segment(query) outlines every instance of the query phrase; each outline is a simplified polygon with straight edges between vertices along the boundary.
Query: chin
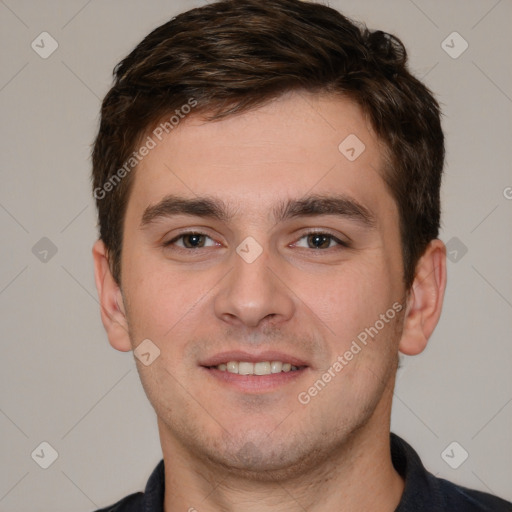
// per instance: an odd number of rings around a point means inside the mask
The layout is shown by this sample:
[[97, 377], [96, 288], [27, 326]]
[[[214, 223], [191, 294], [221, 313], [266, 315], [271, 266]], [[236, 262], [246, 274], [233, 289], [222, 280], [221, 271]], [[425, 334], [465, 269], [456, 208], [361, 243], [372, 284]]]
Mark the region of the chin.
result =
[[311, 467], [317, 467], [326, 457], [326, 451], [331, 449], [327, 447], [321, 448], [318, 444], [305, 442], [303, 436], [292, 437], [287, 433], [280, 439], [276, 437], [272, 438], [272, 433], [260, 431], [238, 432], [238, 438], [227, 434], [214, 441], [205, 439], [195, 446], [196, 455], [209, 465], [213, 472], [218, 473], [219, 469], [233, 477], [258, 482], [274, 482], [292, 479], [311, 471]]

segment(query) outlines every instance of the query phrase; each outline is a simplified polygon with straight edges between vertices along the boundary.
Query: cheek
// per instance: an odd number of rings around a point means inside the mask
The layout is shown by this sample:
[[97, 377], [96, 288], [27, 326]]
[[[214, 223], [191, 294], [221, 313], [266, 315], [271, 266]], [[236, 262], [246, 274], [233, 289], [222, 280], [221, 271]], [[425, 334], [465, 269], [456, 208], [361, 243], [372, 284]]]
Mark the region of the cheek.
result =
[[[128, 296], [130, 328], [132, 339], [136, 344], [147, 337], [158, 344], [162, 351], [162, 356], [171, 358], [173, 366], [178, 359], [177, 354], [183, 350], [188, 340], [193, 339], [195, 331], [204, 328], [207, 312], [211, 310], [211, 301], [219, 281], [225, 271], [208, 269], [190, 271], [166, 261], [154, 253], [139, 251], [139, 253], [126, 258], [126, 277], [123, 281], [124, 292]], [[211, 316], [208, 321], [215, 321]]]
[[397, 299], [393, 290], [392, 279], [392, 272], [384, 266], [381, 257], [376, 256], [354, 264], [341, 265], [337, 269], [325, 276], [302, 275], [297, 281], [302, 290], [301, 297], [309, 297], [304, 302], [310, 310], [327, 325], [338, 340], [350, 340], [366, 327], [374, 324], [381, 314], [386, 312]]
[[128, 298], [130, 326], [134, 336], [158, 340], [165, 338], [173, 328], [187, 313], [193, 306], [197, 299], [200, 292], [195, 285], [196, 281], [190, 280], [176, 271], [172, 272], [149, 254], [138, 253], [140, 254], [127, 256], [123, 262], [123, 291]]

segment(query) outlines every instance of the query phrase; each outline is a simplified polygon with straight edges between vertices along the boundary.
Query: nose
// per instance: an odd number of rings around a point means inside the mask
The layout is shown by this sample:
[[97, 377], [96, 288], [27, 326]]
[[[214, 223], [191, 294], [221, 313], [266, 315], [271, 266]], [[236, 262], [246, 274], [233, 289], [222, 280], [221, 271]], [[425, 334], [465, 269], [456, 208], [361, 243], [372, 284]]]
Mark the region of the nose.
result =
[[262, 253], [253, 261], [246, 259], [234, 252], [233, 257], [233, 268], [222, 282], [215, 299], [215, 314], [221, 319], [234, 327], [247, 327], [254, 328], [265, 322], [276, 324], [289, 320], [293, 316], [295, 309], [292, 291], [285, 284], [277, 257], [273, 258], [265, 248]]

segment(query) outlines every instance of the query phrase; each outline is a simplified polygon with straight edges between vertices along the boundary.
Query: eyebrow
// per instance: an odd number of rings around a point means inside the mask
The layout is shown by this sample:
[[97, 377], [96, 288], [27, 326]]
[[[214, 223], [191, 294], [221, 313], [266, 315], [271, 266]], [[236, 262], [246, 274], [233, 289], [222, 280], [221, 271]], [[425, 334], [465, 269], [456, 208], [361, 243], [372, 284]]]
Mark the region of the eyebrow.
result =
[[[344, 195], [312, 195], [298, 199], [289, 199], [278, 204], [272, 208], [271, 213], [275, 222], [279, 223], [296, 217], [309, 217], [325, 215], [332, 215], [347, 218], [355, 221], [370, 229], [376, 225], [376, 218], [370, 210], [352, 198]], [[151, 205], [146, 208], [142, 216], [140, 227], [143, 228], [162, 218], [167, 218], [179, 215], [183, 215], [214, 219], [225, 223], [231, 220], [236, 214], [236, 210], [229, 208], [224, 201], [217, 198], [206, 197], [187, 198], [174, 195], [168, 195], [155, 205]]]

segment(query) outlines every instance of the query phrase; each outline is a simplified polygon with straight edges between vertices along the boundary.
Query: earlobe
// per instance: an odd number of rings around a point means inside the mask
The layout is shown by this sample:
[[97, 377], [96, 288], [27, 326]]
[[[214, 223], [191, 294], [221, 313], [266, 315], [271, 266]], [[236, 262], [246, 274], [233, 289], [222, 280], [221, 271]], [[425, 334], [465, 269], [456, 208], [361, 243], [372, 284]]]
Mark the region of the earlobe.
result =
[[102, 321], [111, 345], [118, 350], [123, 351], [128, 351], [132, 349], [130, 341], [125, 309], [122, 295], [119, 286], [114, 279], [111, 272], [108, 259], [107, 251], [103, 241], [99, 240], [94, 244], [92, 252], [94, 261], [95, 281], [100, 304]]
[[408, 296], [403, 331], [398, 350], [407, 355], [416, 355], [423, 351], [440, 318], [446, 284], [446, 249], [444, 244], [439, 238], [430, 242], [416, 267], [415, 279]]

